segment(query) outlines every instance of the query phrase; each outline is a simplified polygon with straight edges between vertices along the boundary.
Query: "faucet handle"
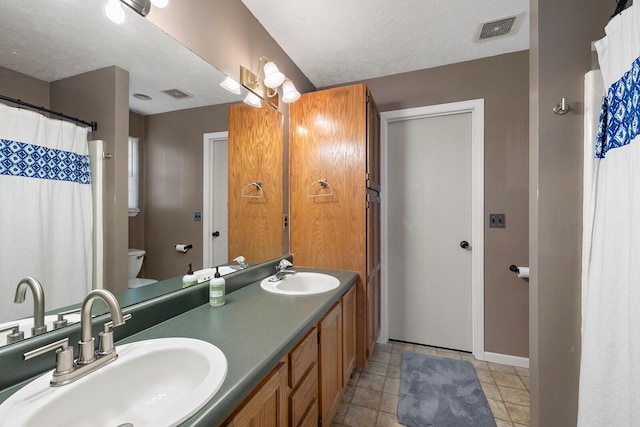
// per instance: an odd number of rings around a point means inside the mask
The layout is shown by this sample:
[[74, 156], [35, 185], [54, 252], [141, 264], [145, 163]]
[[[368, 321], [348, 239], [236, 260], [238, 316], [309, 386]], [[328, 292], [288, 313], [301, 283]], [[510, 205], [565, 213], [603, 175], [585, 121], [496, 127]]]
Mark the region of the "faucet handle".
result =
[[14, 324], [1, 329], [0, 328], [0, 333], [11, 331], [6, 337], [7, 341], [7, 344], [13, 343], [24, 339], [24, 331], [20, 331], [19, 326], [20, 328], [19, 324]]
[[[98, 355], [105, 355], [115, 351], [113, 339], [113, 327], [114, 329], [113, 321], [109, 321], [103, 325], [103, 332], [99, 332], [99, 344]], [[123, 315], [123, 322], [129, 320], [132, 316], [131, 314]]]
[[68, 347], [68, 337], [36, 349], [35, 349], [23, 354], [24, 360], [28, 360], [56, 349], [56, 368], [54, 372], [54, 379], [56, 375], [67, 373], [74, 369], [73, 347]]
[[282, 271], [289, 267], [292, 267], [293, 265], [291, 262], [286, 259], [282, 259], [276, 268], [277, 271]]
[[68, 325], [68, 320], [64, 318], [64, 316], [70, 314], [75, 313], [79, 313], [81, 309], [77, 307], [77, 309], [70, 310], [57, 313], [57, 320], [53, 322], [54, 328], [55, 329], [59, 329]]

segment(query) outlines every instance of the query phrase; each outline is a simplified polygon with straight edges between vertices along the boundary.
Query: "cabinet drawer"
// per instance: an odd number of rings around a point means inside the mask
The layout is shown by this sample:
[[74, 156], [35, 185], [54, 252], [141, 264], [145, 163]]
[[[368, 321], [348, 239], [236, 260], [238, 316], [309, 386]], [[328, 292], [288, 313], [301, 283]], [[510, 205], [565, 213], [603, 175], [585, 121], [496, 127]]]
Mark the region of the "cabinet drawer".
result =
[[290, 352], [289, 367], [290, 365], [289, 386], [293, 389], [295, 389], [298, 383], [303, 377], [311, 365], [317, 361], [317, 329], [314, 327], [304, 339], [297, 345], [295, 349]]
[[313, 403], [304, 417], [300, 422], [297, 427], [318, 427], [318, 403], [316, 399]]
[[[296, 427], [306, 413], [312, 402], [316, 402], [317, 406], [318, 386], [318, 381], [317, 364], [314, 363], [312, 368], [301, 382], [299, 386], [290, 396], [290, 413], [291, 425]], [[316, 409], [316, 423], [317, 421], [317, 407]]]

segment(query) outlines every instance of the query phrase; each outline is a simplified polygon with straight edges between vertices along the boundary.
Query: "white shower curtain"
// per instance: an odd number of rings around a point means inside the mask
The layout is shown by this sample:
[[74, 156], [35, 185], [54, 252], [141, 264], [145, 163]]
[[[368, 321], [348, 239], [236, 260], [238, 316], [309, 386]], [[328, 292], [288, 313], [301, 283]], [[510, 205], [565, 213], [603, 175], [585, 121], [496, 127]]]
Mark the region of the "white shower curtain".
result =
[[584, 312], [579, 394], [578, 425], [586, 427], [597, 426], [638, 426], [640, 422], [640, 138], [640, 16], [637, 8], [632, 6], [619, 15], [613, 18], [606, 27], [606, 37], [596, 43], [606, 93], [595, 152], [598, 162], [594, 199], [595, 210]]
[[87, 137], [88, 129], [79, 127], [71, 123], [47, 118], [38, 113], [0, 104], [0, 322], [33, 315], [32, 295], [22, 304], [13, 303], [16, 286], [21, 278], [32, 276], [43, 284], [46, 310], [80, 302], [91, 286], [92, 276], [92, 199]]

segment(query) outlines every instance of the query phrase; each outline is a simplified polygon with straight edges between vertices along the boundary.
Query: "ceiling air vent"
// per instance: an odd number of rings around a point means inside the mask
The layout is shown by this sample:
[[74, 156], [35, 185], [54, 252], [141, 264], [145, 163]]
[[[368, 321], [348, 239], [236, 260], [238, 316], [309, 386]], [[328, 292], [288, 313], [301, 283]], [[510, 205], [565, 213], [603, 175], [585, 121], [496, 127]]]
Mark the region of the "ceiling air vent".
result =
[[524, 13], [520, 13], [513, 16], [495, 19], [489, 21], [481, 22], [478, 34], [477, 35], [476, 40], [484, 40], [500, 36], [508, 35], [508, 34], [516, 32], [524, 16]]
[[181, 99], [186, 98], [193, 97], [193, 95], [187, 93], [179, 89], [176, 88], [172, 89], [164, 90], [163, 92], [177, 99]]

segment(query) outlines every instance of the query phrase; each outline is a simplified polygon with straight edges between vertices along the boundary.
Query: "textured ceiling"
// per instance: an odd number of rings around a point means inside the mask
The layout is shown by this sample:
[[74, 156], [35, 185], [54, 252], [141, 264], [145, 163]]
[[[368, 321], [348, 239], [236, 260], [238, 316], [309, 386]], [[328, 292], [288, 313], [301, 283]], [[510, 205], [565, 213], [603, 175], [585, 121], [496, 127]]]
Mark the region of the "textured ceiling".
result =
[[[0, 27], [3, 31], [0, 41], [0, 66], [49, 82], [114, 65], [129, 71], [130, 87], [130, 107], [132, 111], [149, 114], [223, 103], [236, 102], [241, 99], [239, 95], [233, 95], [220, 88], [219, 83], [226, 77], [212, 66], [169, 36], [146, 19], [125, 7], [126, 21], [118, 26], [109, 21], [103, 13], [104, 1], [72, 0], [0, 0]], [[194, 96], [177, 100], [161, 91], [178, 88]], [[152, 97], [152, 101], [142, 101], [132, 97], [132, 93], [143, 93]]]
[[[487, 57], [529, 49], [529, 0], [304, 0], [242, 0], [245, 5], [316, 87], [323, 87]], [[481, 22], [510, 16], [521, 12], [525, 13], [519, 29], [511, 34], [482, 41], [475, 41]]]

